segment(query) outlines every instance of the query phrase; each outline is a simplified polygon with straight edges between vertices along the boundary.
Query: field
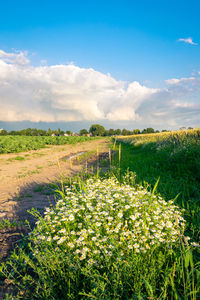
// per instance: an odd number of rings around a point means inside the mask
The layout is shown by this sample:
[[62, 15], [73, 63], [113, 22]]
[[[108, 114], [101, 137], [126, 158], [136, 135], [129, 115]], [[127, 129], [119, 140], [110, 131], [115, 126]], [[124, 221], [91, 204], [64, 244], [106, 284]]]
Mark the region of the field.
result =
[[176, 203], [182, 208], [186, 209], [185, 216], [189, 223], [188, 229], [195, 239], [200, 240], [200, 171], [200, 130], [189, 130], [187, 131], [136, 136], [125, 138], [119, 138], [118, 142], [122, 143], [122, 147], [124, 154], [121, 159], [122, 173], [126, 171], [128, 168], [136, 173], [136, 182], [145, 185], [146, 182], [152, 189], [159, 177], [159, 182], [157, 190], [167, 200], [173, 199], [177, 196]]
[[94, 138], [83, 136], [67, 136], [69, 137], [61, 136], [0, 136], [0, 154], [5, 153], [14, 153], [23, 152], [31, 150], [37, 150], [41, 148], [43, 148], [49, 145], [55, 145], [74, 144], [90, 140]]
[[[19, 288], [18, 299], [199, 299], [200, 295], [200, 136], [200, 130], [190, 130], [177, 132], [124, 137], [115, 139], [108, 153], [108, 159], [97, 163], [97, 173], [93, 174], [86, 169], [78, 176], [66, 179], [61, 188], [55, 192], [57, 199], [56, 205], [46, 209], [43, 217], [36, 210], [32, 210], [32, 214], [37, 218], [36, 226], [29, 236], [20, 243], [19, 247], [1, 267], [1, 277], [9, 279], [13, 286]], [[107, 169], [106, 173], [100, 172], [100, 168]]]

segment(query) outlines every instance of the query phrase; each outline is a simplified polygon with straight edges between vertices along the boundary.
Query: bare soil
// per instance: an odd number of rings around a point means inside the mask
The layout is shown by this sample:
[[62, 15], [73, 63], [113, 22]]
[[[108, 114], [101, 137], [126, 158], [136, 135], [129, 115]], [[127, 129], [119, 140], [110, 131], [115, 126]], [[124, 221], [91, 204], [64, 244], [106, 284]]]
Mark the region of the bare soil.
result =
[[[18, 220], [17, 221], [27, 220], [32, 224], [34, 224], [34, 218], [26, 211], [35, 208], [42, 213], [46, 207], [56, 202], [55, 195], [49, 187], [52, 183], [59, 182], [62, 178], [72, 176], [80, 172], [83, 167], [86, 163], [86, 159], [82, 160], [76, 159], [69, 160], [70, 155], [75, 155], [80, 152], [88, 152], [91, 154], [87, 158], [87, 164], [93, 162], [97, 156], [97, 148], [100, 155], [107, 156], [109, 145], [108, 147], [109, 141], [106, 139], [100, 139], [73, 145], [50, 146], [39, 150], [16, 154], [4, 154], [0, 155], [0, 219]], [[19, 227], [0, 229], [0, 260], [4, 260], [8, 255], [9, 251], [14, 248], [16, 243], [20, 239], [21, 233], [25, 234], [28, 229], [24, 226], [17, 226]]]

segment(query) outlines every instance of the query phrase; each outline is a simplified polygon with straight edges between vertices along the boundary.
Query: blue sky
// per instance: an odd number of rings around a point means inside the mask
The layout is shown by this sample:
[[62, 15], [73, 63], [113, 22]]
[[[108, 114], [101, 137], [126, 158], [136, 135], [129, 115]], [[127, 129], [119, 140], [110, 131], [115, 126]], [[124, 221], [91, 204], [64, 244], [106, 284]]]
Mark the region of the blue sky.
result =
[[[188, 118], [186, 123], [198, 127], [199, 107], [199, 96], [198, 81], [200, 69], [200, 36], [199, 32], [200, 24], [199, 14], [200, 10], [200, 2], [195, 0], [189, 1], [178, 1], [136, 0], [78, 1], [45, 1], [32, 0], [26, 1], [1, 1], [0, 24], [0, 49], [5, 53], [21, 53], [30, 60], [31, 67], [65, 65], [71, 62], [80, 69], [75, 72], [91, 68], [102, 74], [109, 74], [118, 82], [123, 81], [125, 90], [129, 84], [135, 81], [148, 88], [161, 89], [158, 94], [168, 101], [176, 101], [175, 107], [181, 107], [181, 102], [184, 109], [193, 107], [197, 112], [194, 119]], [[141, 110], [142, 105], [140, 100], [139, 105], [134, 106], [133, 126], [154, 125], [152, 117], [148, 124], [144, 123], [137, 112]], [[194, 82], [190, 80], [178, 82], [178, 93], [173, 84], [167, 96], [165, 94], [166, 80], [188, 78], [194, 78]], [[175, 122], [168, 125], [170, 128], [184, 125], [185, 110], [181, 120], [180, 109], [178, 119], [174, 113]], [[114, 117], [105, 117], [105, 106], [103, 115], [95, 115], [94, 120], [108, 120], [113, 121]], [[192, 90], [188, 85], [192, 83], [193, 91], [184, 95], [183, 89]], [[48, 118], [50, 121], [63, 121], [63, 117]], [[83, 120], [92, 120], [91, 116], [77, 118], [79, 122]], [[47, 118], [40, 117], [40, 121], [48, 122]], [[5, 90], [2, 97], [0, 101], [5, 101]], [[14, 118], [14, 113], [10, 113], [14, 121], [21, 121]], [[67, 121], [74, 120], [67, 114]], [[157, 104], [153, 103], [155, 108], [160, 105], [157, 99]], [[162, 127], [156, 120], [155, 126]], [[125, 117], [128, 123], [132, 117]], [[130, 101], [134, 98], [129, 99], [127, 105], [131, 106]], [[171, 92], [176, 93], [169, 99]], [[6, 54], [1, 54], [4, 61]], [[67, 70], [66, 76], [71, 76]], [[6, 61], [7, 65], [12, 62]], [[70, 107], [69, 111], [75, 109]], [[36, 84], [35, 89], [39, 89]], [[84, 102], [84, 98], [79, 100]], [[97, 106], [101, 106], [98, 101]], [[11, 122], [11, 117], [7, 118]]]

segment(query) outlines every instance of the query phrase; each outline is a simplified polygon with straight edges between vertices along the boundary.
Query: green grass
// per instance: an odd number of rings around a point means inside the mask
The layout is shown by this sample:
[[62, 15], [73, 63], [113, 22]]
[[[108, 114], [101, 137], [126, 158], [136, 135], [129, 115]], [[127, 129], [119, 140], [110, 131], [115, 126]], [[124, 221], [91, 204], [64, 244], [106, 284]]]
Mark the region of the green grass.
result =
[[[196, 241], [200, 241], [200, 148], [199, 144], [192, 144], [188, 151], [183, 148], [178, 149], [171, 145], [161, 148], [155, 143], [151, 143], [140, 144], [135, 146], [126, 143], [122, 143], [121, 159], [120, 164], [121, 170], [121, 174], [124, 174], [128, 169], [136, 173], [136, 183], [139, 183], [143, 185], [148, 185], [152, 189], [159, 177], [159, 182], [157, 190], [166, 200], [174, 199], [177, 196], [176, 202], [179, 206], [185, 209], [184, 215], [187, 221], [187, 230]], [[118, 155], [115, 155], [114, 165], [118, 167], [119, 163]]]
[[41, 136], [35, 137], [37, 136], [0, 136], [0, 154], [5, 153], [15, 153], [27, 151], [32, 150], [37, 150], [41, 148], [43, 148], [49, 145], [55, 145], [74, 144], [89, 141], [96, 138], [87, 137], [83, 136], [74, 136], [76, 137], [71, 136], [67, 137], [63, 136], [58, 136], [54, 137], [48, 136], [43, 137]]
[[18, 156], [14, 157], [7, 159], [7, 162], [12, 162], [16, 160], [19, 161], [25, 160], [25, 157], [21, 156]]

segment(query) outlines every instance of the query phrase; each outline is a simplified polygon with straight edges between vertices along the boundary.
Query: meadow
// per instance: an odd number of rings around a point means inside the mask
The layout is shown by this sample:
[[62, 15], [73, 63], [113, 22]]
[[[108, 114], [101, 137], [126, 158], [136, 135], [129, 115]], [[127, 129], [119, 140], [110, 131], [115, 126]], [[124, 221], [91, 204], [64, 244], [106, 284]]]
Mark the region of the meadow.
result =
[[49, 145], [55, 145], [74, 144], [84, 142], [93, 139], [92, 137], [82, 136], [0, 136], [0, 154], [7, 153], [16, 153], [23, 152], [31, 150], [37, 150], [41, 148], [47, 147]]
[[104, 173], [93, 174], [85, 172], [72, 179], [66, 179], [61, 188], [55, 191], [58, 200], [56, 205], [46, 209], [43, 217], [35, 209], [31, 212], [37, 219], [35, 228], [5, 263], [1, 265], [1, 278], [8, 278], [19, 291], [17, 295], [18, 299], [194, 299], [199, 299], [200, 295], [200, 179], [200, 130], [195, 130], [167, 133], [129, 136], [115, 139], [112, 147], [114, 155], [109, 152], [109, 160], [101, 164], [110, 170]]
[[[157, 190], [166, 200], [168, 200], [176, 198], [176, 202], [178, 205], [186, 210], [185, 215], [189, 225], [187, 230], [198, 240], [200, 240], [200, 129], [192, 130], [174, 132], [169, 132], [128, 137], [126, 138], [119, 138], [117, 142], [122, 144], [121, 168], [121, 172], [125, 173], [128, 168], [136, 173], [136, 182], [143, 185], [147, 185], [152, 189], [158, 179], [159, 179]], [[115, 160], [116, 167], [120, 163]]]

